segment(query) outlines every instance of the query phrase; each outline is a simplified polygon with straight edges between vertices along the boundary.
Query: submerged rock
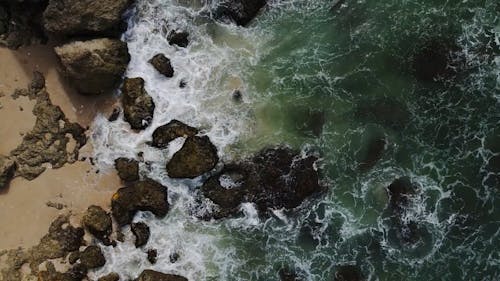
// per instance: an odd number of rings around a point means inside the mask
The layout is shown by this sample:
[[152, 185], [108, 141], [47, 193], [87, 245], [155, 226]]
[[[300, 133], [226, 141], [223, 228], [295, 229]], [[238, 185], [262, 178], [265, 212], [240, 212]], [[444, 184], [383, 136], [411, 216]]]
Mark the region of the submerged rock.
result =
[[188, 40], [189, 34], [190, 33], [183, 31], [179, 31], [173, 30], [168, 34], [167, 38], [167, 42], [168, 41], [170, 45], [176, 45], [183, 48], [187, 47], [189, 43], [189, 38]]
[[149, 239], [150, 235], [150, 230], [147, 224], [146, 224], [142, 222], [137, 222], [139, 223], [135, 223], [131, 224], [131, 230], [135, 237], [136, 237], [135, 242], [136, 249], [137, 248], [146, 245]]
[[174, 119], [168, 123], [159, 127], [153, 132], [152, 139], [152, 146], [159, 148], [163, 148], [167, 147], [170, 142], [175, 139], [179, 137], [190, 137], [196, 135], [199, 131], [195, 128], [187, 125], [179, 121]]
[[81, 0], [77, 1], [71, 0], [48, 0], [49, 3], [44, 13], [44, 21], [46, 30], [61, 35], [85, 35], [90, 34], [94, 35], [99, 34], [113, 34], [119, 32], [122, 19], [122, 15], [131, 3], [133, 1], [127, 0]]
[[92, 95], [107, 93], [111, 92], [118, 86], [127, 67], [130, 57], [128, 51], [127, 44], [119, 40], [103, 38], [86, 41], [77, 41], [54, 48], [61, 62], [62, 66], [62, 74], [68, 78], [72, 84], [81, 94]]
[[210, 171], [215, 167], [219, 159], [217, 154], [217, 150], [210, 140], [207, 136], [189, 136], [186, 140], [182, 148], [174, 154], [172, 158], [168, 163], [166, 167], [169, 177], [174, 178], [194, 178]]
[[440, 40], [442, 39], [435, 39], [427, 42], [412, 56], [412, 64], [415, 75], [418, 80], [425, 82], [430, 82], [440, 78], [445, 78], [451, 76], [454, 72], [453, 68], [449, 67], [452, 63], [452, 49], [445, 43]]
[[364, 122], [374, 123], [389, 127], [395, 130], [402, 130], [406, 126], [410, 119], [410, 114], [406, 106], [394, 100], [388, 99], [380, 99], [367, 103], [363, 104], [358, 107], [355, 112], [355, 117], [359, 119]]
[[116, 221], [121, 226], [130, 224], [134, 216], [137, 211], [150, 211], [159, 218], [165, 217], [168, 212], [169, 208], [167, 193], [167, 187], [164, 186], [152, 180], [147, 180], [143, 181], [139, 181], [128, 187], [120, 188], [113, 196], [111, 204], [112, 208], [112, 214]]
[[382, 157], [385, 151], [387, 143], [385, 137], [376, 137], [369, 140], [367, 149], [363, 158], [358, 166], [359, 170], [363, 171], [367, 171], [371, 169]]
[[267, 1], [265, 0], [222, 0], [218, 5], [213, 14], [216, 19], [228, 20], [233, 21], [238, 25], [243, 26], [247, 25], [251, 20], [257, 16], [262, 7], [264, 7]]
[[158, 54], [153, 57], [153, 58], [149, 60], [149, 63], [160, 73], [166, 77], [173, 77], [174, 73], [174, 70], [171, 64], [171, 62], [169, 58], [168, 58], [163, 54]]
[[139, 162], [133, 159], [130, 159], [121, 157], [115, 160], [115, 167], [118, 172], [118, 175], [123, 181], [130, 182], [139, 180]]
[[188, 279], [184, 277], [178, 275], [161, 273], [162, 272], [158, 272], [151, 270], [144, 270], [139, 276], [136, 280], [137, 281], [188, 281]]
[[95, 205], [91, 205], [87, 210], [84, 215], [82, 219], [82, 225], [93, 235], [98, 239], [102, 241], [106, 246], [111, 244], [109, 237], [112, 232], [112, 223], [111, 216], [100, 207]]
[[141, 130], [146, 128], [152, 120], [155, 107], [153, 100], [146, 91], [144, 87], [144, 80], [141, 78], [126, 78], [122, 87], [122, 101], [125, 120], [131, 125], [132, 129]]
[[416, 194], [416, 188], [408, 177], [402, 177], [393, 181], [387, 188], [389, 193], [390, 199], [389, 207], [399, 212], [406, 207], [409, 203], [409, 196]]
[[336, 271], [334, 280], [337, 281], [360, 281], [364, 280], [360, 271], [358, 267], [357, 266], [349, 265], [342, 265], [344, 266], [339, 266]]
[[307, 198], [324, 190], [324, 187], [319, 184], [319, 175], [313, 164], [318, 160], [313, 155], [303, 158], [297, 153], [285, 147], [263, 150], [251, 159], [238, 163], [232, 163], [225, 166], [221, 172], [207, 180], [201, 189], [204, 196], [210, 199], [219, 206], [220, 210], [214, 217], [222, 217], [236, 213], [240, 204], [246, 202], [251, 202], [256, 205], [260, 214], [266, 214], [269, 209], [279, 209], [283, 208], [290, 209], [297, 207]]
[[88, 269], [92, 269], [101, 267], [105, 265], [106, 261], [104, 256], [99, 246], [88, 246], [85, 250], [81, 252], [80, 256], [80, 260], [81, 264], [85, 266]]
[[14, 175], [16, 168], [16, 163], [8, 157], [0, 155], [0, 189], [1, 189], [7, 186]]
[[300, 281], [302, 280], [297, 274], [294, 270], [290, 270], [289, 268], [283, 268], [279, 270], [279, 276], [281, 281]]

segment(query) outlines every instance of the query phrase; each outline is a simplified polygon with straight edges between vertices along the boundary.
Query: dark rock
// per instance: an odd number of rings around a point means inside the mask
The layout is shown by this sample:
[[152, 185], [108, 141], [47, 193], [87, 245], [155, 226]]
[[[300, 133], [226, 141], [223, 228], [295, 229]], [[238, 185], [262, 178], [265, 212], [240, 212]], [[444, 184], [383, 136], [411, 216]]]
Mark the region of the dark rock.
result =
[[146, 91], [144, 87], [144, 80], [141, 78], [126, 78], [122, 87], [122, 101], [125, 120], [130, 124], [133, 129], [141, 130], [146, 128], [152, 120], [155, 107], [153, 100]]
[[388, 99], [381, 99], [369, 102], [368, 102], [359, 106], [355, 112], [355, 117], [365, 122], [370, 123], [374, 123], [386, 126], [395, 130], [401, 130], [405, 128], [410, 119], [410, 114], [406, 106], [396, 101]]
[[179, 137], [188, 137], [196, 135], [198, 132], [198, 130], [179, 121], [174, 119], [167, 124], [163, 125], [159, 127], [153, 132], [152, 139], [152, 146], [160, 148], [164, 148], [168, 146], [169, 142]]
[[65, 277], [72, 281], [81, 281], [85, 278], [87, 277], [88, 268], [85, 265], [81, 264], [76, 264], [72, 267], [65, 273], [64, 274]]
[[44, 89], [45, 87], [45, 79], [43, 75], [39, 72], [38, 71], [34, 71], [33, 74], [33, 78], [31, 82], [30, 83], [29, 88], [28, 86], [30, 92], [36, 93]]
[[99, 278], [98, 281], [119, 281], [120, 279], [119, 275], [117, 273], [111, 272], [113, 273], [110, 273], [106, 275]]
[[373, 167], [382, 157], [386, 148], [387, 142], [385, 137], [376, 137], [369, 140], [368, 146], [364, 156], [362, 160], [358, 166], [359, 170], [363, 171], [367, 171]]
[[12, 178], [13, 178], [16, 168], [16, 163], [8, 157], [0, 155], [0, 189], [1, 189], [7, 186]]
[[98, 268], [104, 266], [106, 262], [105, 258], [99, 246], [88, 246], [80, 255], [80, 261], [86, 268], [91, 269]]
[[169, 261], [172, 263], [174, 263], [178, 261], [180, 257], [178, 253], [176, 252], [175, 252], [169, 255]]
[[208, 179], [202, 187], [202, 193], [220, 207], [220, 212], [213, 217], [222, 217], [236, 213], [240, 204], [244, 202], [252, 202], [256, 204], [260, 214], [264, 215], [271, 209], [279, 209], [283, 208], [290, 209], [297, 207], [307, 198], [325, 189], [319, 183], [319, 176], [314, 166], [317, 158], [313, 156], [303, 158], [297, 153], [286, 147], [280, 147], [272, 149], [265, 149], [251, 159], [238, 163], [232, 163], [225, 166], [220, 173]]
[[118, 281], [120, 280], [120, 276], [117, 273], [113, 272], [111, 273], [110, 273], [104, 276], [100, 277], [97, 281]]
[[116, 33], [120, 28], [122, 15], [131, 3], [131, 0], [81, 0], [77, 1], [69, 0], [49, 0], [49, 3], [44, 13], [45, 28], [49, 31], [61, 35], [85, 35], [89, 34], [96, 35], [106, 35]]
[[174, 154], [172, 158], [168, 163], [166, 167], [169, 177], [174, 178], [194, 178], [212, 170], [216, 165], [219, 160], [216, 147], [212, 144], [207, 136], [189, 136], [186, 140], [182, 148]]
[[360, 271], [358, 267], [351, 265], [342, 265], [344, 266], [339, 266], [336, 271], [334, 280], [337, 281], [360, 281], [364, 280]]
[[139, 180], [139, 165], [138, 161], [132, 159], [124, 158], [119, 158], [115, 160], [115, 167], [118, 172], [118, 175], [123, 181], [130, 182]]
[[117, 107], [118, 108], [114, 108], [112, 113], [111, 114], [108, 119], [109, 122], [113, 122], [117, 120], [121, 112], [121, 109]]
[[0, 45], [5, 46], [12, 49], [16, 49], [22, 46], [38, 43], [45, 43], [47, 39], [42, 28], [42, 13], [45, 6], [44, 1], [0, 1]]
[[181, 80], [179, 84], [180, 89], [181, 88], [185, 88], [187, 84], [187, 82], [183, 80]]
[[242, 94], [240, 90], [237, 89], [233, 91], [232, 96], [233, 100], [237, 102], [240, 102], [242, 99]]
[[130, 186], [121, 188], [113, 195], [112, 202], [112, 213], [117, 223], [121, 226], [128, 224], [131, 222], [134, 216], [137, 211], [150, 211], [159, 218], [165, 217], [168, 212], [169, 208], [167, 193], [167, 188], [156, 182], [151, 180], [146, 180], [137, 182]]
[[138, 222], [140, 223], [135, 223], [131, 224], [131, 230], [135, 237], [136, 237], [135, 242], [136, 249], [144, 245], [146, 245], [149, 239], [150, 235], [150, 230], [147, 224], [146, 224], [142, 222]]
[[107, 93], [111, 93], [118, 86], [127, 67], [130, 57], [128, 51], [127, 44], [119, 40], [103, 38], [86, 41], [77, 41], [55, 48], [55, 51], [61, 61], [62, 67], [62, 74], [67, 77], [72, 84], [81, 94], [92, 95]]
[[38, 274], [38, 281], [82, 281], [87, 275], [87, 268], [81, 264], [77, 264], [70, 268], [67, 272], [63, 273], [56, 271], [55, 267], [52, 262], [47, 262], [45, 271], [40, 271]]
[[171, 64], [171, 62], [169, 58], [165, 57], [165, 55], [163, 54], [156, 54], [149, 62], [157, 71], [167, 77], [173, 77], [174, 73], [174, 70]]
[[390, 207], [394, 210], [400, 212], [403, 208], [407, 206], [409, 202], [409, 197], [416, 193], [416, 187], [412, 183], [408, 177], [402, 177], [393, 181], [387, 188], [389, 193], [390, 199]]
[[279, 276], [281, 281], [300, 281], [303, 279], [299, 278], [299, 277], [295, 271], [291, 270], [288, 268], [283, 268], [279, 270]]
[[68, 261], [70, 264], [74, 264], [79, 260], [80, 256], [80, 252], [78, 251], [73, 251], [75, 252], [71, 252], [68, 257]]
[[91, 205], [87, 210], [84, 215], [82, 219], [82, 225], [93, 235], [98, 239], [102, 241], [106, 246], [111, 244], [109, 237], [112, 232], [112, 223], [111, 216], [100, 207], [99, 206]]
[[256, 17], [262, 7], [264, 7], [267, 1], [265, 0], [224, 0], [219, 3], [213, 14], [216, 19], [234, 21], [238, 25], [243, 26], [247, 25], [250, 21]]
[[155, 264], [157, 261], [157, 250], [155, 249], [149, 249], [147, 252], [147, 257], [148, 261], [152, 264]]
[[413, 69], [418, 80], [425, 82], [430, 82], [440, 78], [448, 77], [453, 74], [453, 68], [448, 67], [451, 63], [452, 57], [451, 58], [452, 49], [445, 43], [438, 39], [434, 40], [431, 40], [425, 43], [414, 55], [412, 59]]
[[184, 48], [188, 46], [189, 42], [188, 37], [189, 37], [189, 33], [184, 31], [177, 31], [173, 30], [168, 34], [167, 38], [167, 42], [168, 41], [170, 45], [176, 45]]
[[[492, 156], [488, 161], [487, 167], [488, 171], [492, 172], [493, 173], [500, 173], [500, 155], [494, 155], [496, 156]], [[1, 188], [1, 183], [0, 186]]]
[[179, 275], [167, 274], [162, 273], [151, 270], [144, 270], [139, 276], [136, 280], [137, 281], [188, 281], [188, 279]]

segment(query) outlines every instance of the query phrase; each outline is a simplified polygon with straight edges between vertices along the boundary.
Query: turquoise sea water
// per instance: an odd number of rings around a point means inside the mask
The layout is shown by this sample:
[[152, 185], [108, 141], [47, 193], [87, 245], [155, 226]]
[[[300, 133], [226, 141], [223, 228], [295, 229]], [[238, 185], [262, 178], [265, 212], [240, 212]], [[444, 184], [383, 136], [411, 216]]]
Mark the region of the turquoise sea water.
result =
[[[329, 188], [327, 193], [312, 199], [293, 212], [279, 211], [272, 218], [257, 218], [249, 205], [245, 207], [245, 217], [213, 222], [201, 222], [193, 217], [192, 205], [199, 182], [173, 182], [160, 168], [165, 164], [156, 150], [146, 151], [157, 164], [150, 173], [169, 187], [173, 210], [162, 223], [143, 214], [152, 226], [152, 245], [167, 252], [154, 269], [184, 274], [194, 280], [278, 280], [278, 271], [285, 266], [294, 270], [305, 280], [332, 280], [339, 265], [357, 265], [367, 280], [500, 280], [500, 56], [500, 1], [367, 0], [347, 1], [332, 8], [332, 2], [323, 0], [273, 1], [248, 28], [240, 28], [207, 20], [203, 15], [203, 4], [184, 1], [145, 1], [138, 5], [126, 38], [132, 51], [132, 66], [128, 75], [145, 75], [149, 90], [158, 106], [153, 127], [173, 118], [204, 128], [218, 147], [223, 160], [239, 158], [271, 145], [286, 144], [300, 150], [319, 154], [322, 179]], [[414, 225], [415, 237], [410, 243], [402, 237], [400, 227], [390, 219], [386, 186], [399, 177], [409, 177], [417, 190], [400, 220]], [[188, 93], [177, 93], [177, 80], [168, 82], [133, 60], [143, 60], [160, 50], [168, 53], [180, 73], [177, 78], [188, 80]], [[166, 26], [190, 30], [192, 44], [186, 51], [163, 46], [161, 27], [166, 22]], [[119, 256], [102, 273], [117, 266], [126, 267], [131, 277], [148, 264], [124, 256], [125, 249], [108, 249], [107, 256]], [[114, 151], [102, 149], [100, 158], [126, 154], [124, 150], [145, 150], [140, 141], [150, 138], [151, 130], [146, 132]], [[243, 88], [243, 104], [236, 104], [229, 98], [232, 88]], [[179, 264], [168, 263], [168, 250], [184, 253]], [[112, 132], [120, 129], [101, 125]], [[109, 140], [117, 148], [119, 140]]]

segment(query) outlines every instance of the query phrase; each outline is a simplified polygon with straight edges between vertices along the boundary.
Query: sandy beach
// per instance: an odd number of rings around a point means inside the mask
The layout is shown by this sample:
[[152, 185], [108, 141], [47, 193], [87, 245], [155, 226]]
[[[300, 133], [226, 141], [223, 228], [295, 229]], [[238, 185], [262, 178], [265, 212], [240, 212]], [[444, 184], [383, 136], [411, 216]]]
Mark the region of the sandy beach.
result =
[[[88, 160], [92, 153], [91, 143], [80, 149], [80, 160], [73, 164], [67, 164], [59, 169], [48, 169], [35, 180], [29, 181], [19, 177], [13, 179], [8, 187], [0, 191], [0, 236], [0, 250], [21, 247], [29, 247], [36, 244], [47, 231], [50, 222], [60, 214], [71, 212], [77, 221], [79, 216], [89, 205], [96, 204], [108, 209], [112, 193], [120, 187], [120, 182], [114, 170], [106, 171], [97, 171]], [[0, 47], [0, 135], [2, 139], [0, 143], [0, 155], [7, 155], [21, 143], [23, 135], [31, 130], [36, 119], [32, 112], [35, 101], [23, 96], [15, 99], [10, 95], [17, 89], [27, 87], [31, 80], [33, 71], [40, 71], [45, 77], [47, 91], [53, 104], [60, 106], [70, 122], [77, 122], [83, 127], [89, 126], [97, 113], [110, 114], [117, 99], [111, 96], [82, 96], [75, 92], [57, 71], [58, 63], [53, 47], [49, 45], [31, 46], [15, 51]]]

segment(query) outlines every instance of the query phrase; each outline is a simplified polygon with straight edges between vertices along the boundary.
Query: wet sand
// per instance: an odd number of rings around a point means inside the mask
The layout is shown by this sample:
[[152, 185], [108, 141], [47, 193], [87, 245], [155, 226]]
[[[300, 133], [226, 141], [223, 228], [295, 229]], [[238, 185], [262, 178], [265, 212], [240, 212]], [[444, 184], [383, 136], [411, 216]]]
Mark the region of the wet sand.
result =
[[[88, 159], [92, 151], [91, 145], [87, 144], [80, 152], [80, 158], [87, 157], [87, 161], [79, 161], [73, 164], [67, 164], [59, 169], [48, 169], [32, 182], [19, 177], [14, 179], [8, 187], [0, 191], [0, 250], [18, 247], [29, 247], [36, 244], [41, 237], [46, 233], [51, 221], [60, 214], [68, 212], [74, 213], [76, 220], [88, 206], [94, 204], [108, 208], [112, 193], [121, 186], [119, 179], [114, 171], [97, 171], [90, 163]], [[14, 100], [11, 96], [15, 89], [27, 87], [31, 80], [33, 71], [40, 71], [46, 77], [46, 87], [53, 104], [60, 106], [70, 121], [79, 123], [84, 127], [89, 126], [97, 113], [109, 114], [117, 100], [111, 96], [82, 96], [74, 91], [57, 71], [58, 62], [51, 45], [46, 46], [34, 46], [13, 51], [0, 47], [0, 139], [0, 154], [6, 155], [21, 143], [23, 134], [30, 131], [36, 120], [31, 111], [35, 102], [23, 97]], [[60, 210], [47, 206], [48, 201], [65, 207]]]

